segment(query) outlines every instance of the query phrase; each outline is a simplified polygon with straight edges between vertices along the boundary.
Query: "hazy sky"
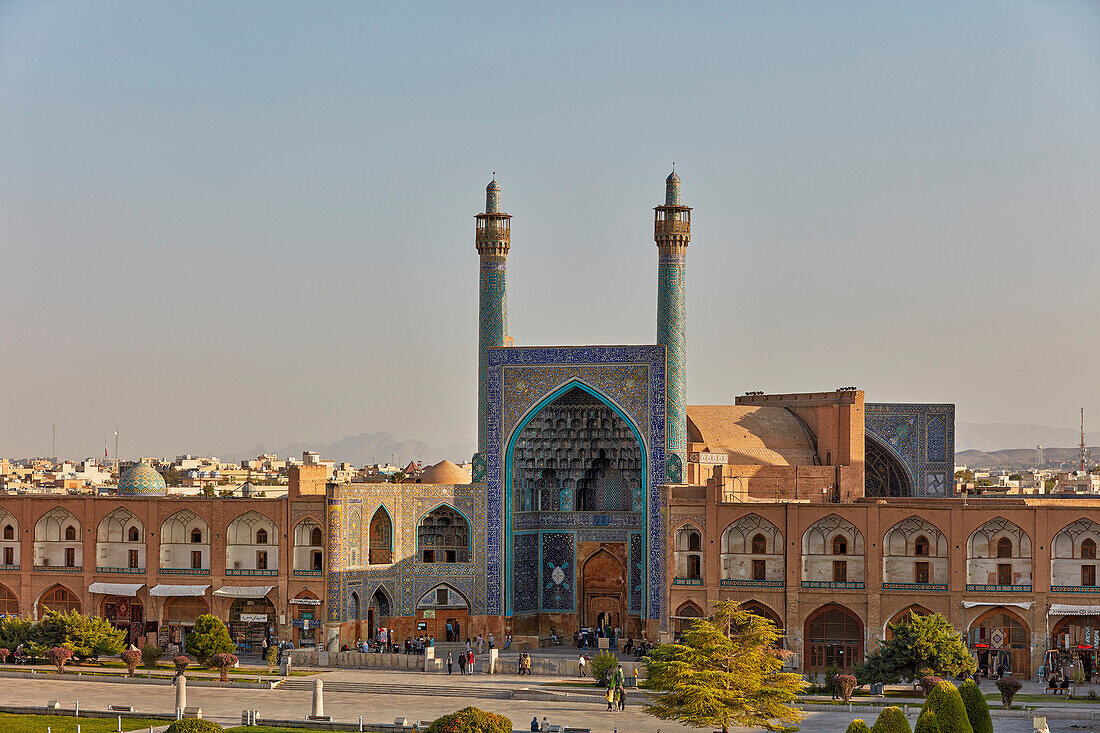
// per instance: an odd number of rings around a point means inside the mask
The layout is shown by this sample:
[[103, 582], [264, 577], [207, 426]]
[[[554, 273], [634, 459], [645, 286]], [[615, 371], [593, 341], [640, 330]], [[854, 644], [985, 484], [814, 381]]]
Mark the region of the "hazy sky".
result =
[[872, 401], [954, 401], [959, 421], [1007, 421], [1074, 427], [1080, 405], [1100, 420], [1100, 2], [780, 2], [539, 4], [51, 2], [2, 0], [0, 9], [0, 455], [48, 454], [55, 421], [60, 455], [96, 455], [117, 427], [124, 455], [225, 452], [381, 430], [438, 444], [476, 439], [477, 260], [473, 221], [495, 170], [514, 226], [509, 271], [510, 331], [518, 344], [653, 343], [657, 252], [650, 223], [672, 160], [683, 179], [685, 203], [695, 207], [688, 270], [689, 400], [720, 404], [747, 390], [806, 391], [858, 385]]

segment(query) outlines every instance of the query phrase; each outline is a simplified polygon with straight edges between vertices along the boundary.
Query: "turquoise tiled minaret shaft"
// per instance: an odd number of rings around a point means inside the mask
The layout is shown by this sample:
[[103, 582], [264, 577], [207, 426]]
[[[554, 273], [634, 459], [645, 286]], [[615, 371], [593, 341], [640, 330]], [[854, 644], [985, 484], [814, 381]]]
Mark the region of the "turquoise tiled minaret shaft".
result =
[[489, 349], [506, 345], [507, 334], [506, 261], [510, 246], [510, 215], [500, 212], [500, 186], [494, 178], [486, 188], [486, 211], [476, 216], [476, 248], [480, 256], [479, 313], [478, 439], [478, 453], [485, 456], [488, 437], [487, 427], [488, 405], [487, 378]]
[[686, 253], [690, 238], [690, 208], [681, 204], [681, 180], [674, 170], [666, 179], [665, 205], [655, 207], [654, 238], [659, 251], [658, 272], [657, 343], [665, 346], [667, 363], [666, 374], [667, 416], [666, 425], [667, 449], [670, 454], [676, 454], [682, 462], [686, 460], [686, 279]]

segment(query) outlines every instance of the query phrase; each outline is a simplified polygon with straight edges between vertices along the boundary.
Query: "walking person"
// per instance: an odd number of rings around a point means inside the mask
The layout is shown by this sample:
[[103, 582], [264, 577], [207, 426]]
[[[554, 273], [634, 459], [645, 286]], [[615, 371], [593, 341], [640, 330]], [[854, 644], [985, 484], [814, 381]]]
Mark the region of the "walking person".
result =
[[452, 675], [453, 666], [454, 662], [453, 657], [451, 652], [448, 652], [446, 662], [448, 675]]
[[484, 649], [484, 639], [483, 635], [479, 633], [477, 639], [477, 644], [478, 654], [482, 654]]
[[613, 711], [614, 696], [614, 692], [612, 686], [608, 686], [606, 690], [606, 698], [607, 706], [606, 711]]
[[495, 645], [494, 637], [491, 631], [488, 636], [488, 647], [491, 651]]
[[469, 675], [474, 675], [474, 670], [475, 658], [472, 649], [467, 655], [467, 666]]
[[460, 652], [458, 656], [458, 662], [460, 670], [460, 675], [465, 675], [466, 659], [466, 654]]
[[585, 677], [586, 673], [587, 657], [582, 653], [578, 660], [579, 674], [581, 677]]
[[617, 691], [618, 707], [619, 711], [625, 711], [625, 695], [626, 695], [624, 687], [619, 687]]

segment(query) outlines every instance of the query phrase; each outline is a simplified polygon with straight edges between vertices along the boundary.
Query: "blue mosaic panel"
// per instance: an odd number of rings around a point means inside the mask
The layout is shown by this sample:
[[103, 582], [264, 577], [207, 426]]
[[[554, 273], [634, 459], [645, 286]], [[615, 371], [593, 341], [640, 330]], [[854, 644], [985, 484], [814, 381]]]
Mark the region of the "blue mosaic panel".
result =
[[507, 333], [507, 302], [506, 293], [507, 275], [505, 262], [482, 260], [480, 267], [479, 306], [479, 349], [478, 452], [485, 453], [487, 436], [488, 392], [486, 382], [486, 372], [488, 365], [488, 353], [491, 348], [504, 346]]
[[[664, 619], [664, 528], [664, 503], [660, 488], [665, 482], [665, 398], [665, 346], [540, 347], [520, 347], [489, 350], [487, 380], [489, 409], [486, 422], [488, 436], [486, 486], [487, 555], [486, 562], [486, 612], [492, 616], [511, 613], [511, 579], [511, 543], [504, 540], [511, 532], [511, 513], [505, 513], [505, 450], [519, 419], [564, 385], [578, 381], [598, 392], [632, 419], [642, 435], [646, 450], [647, 480], [645, 506], [647, 533], [643, 535], [646, 580], [643, 619]], [[509, 377], [510, 388], [505, 390], [505, 372], [517, 368], [524, 370], [524, 378]], [[644, 367], [637, 378], [624, 376], [623, 367]]]
[[535, 533], [514, 534], [514, 546], [513, 609], [515, 613], [533, 612], [539, 609], [539, 535]]
[[667, 347], [667, 447], [669, 451], [683, 454], [686, 449], [686, 383], [687, 379], [686, 360], [686, 254], [659, 254], [658, 270], [657, 343]]
[[558, 532], [543, 532], [542, 536], [542, 554], [540, 567], [542, 578], [542, 611], [574, 611], [574, 604], [576, 571], [574, 537], [572, 533]]
[[628, 612], [632, 614], [640, 614], [642, 611], [644, 588], [643, 538], [640, 533], [631, 533], [629, 539], [629, 569], [628, 573], [629, 591]]
[[954, 418], [955, 406], [951, 404], [933, 404], [865, 403], [865, 431], [876, 438], [902, 462], [912, 483], [913, 495], [917, 497], [935, 497], [948, 495], [954, 464]]

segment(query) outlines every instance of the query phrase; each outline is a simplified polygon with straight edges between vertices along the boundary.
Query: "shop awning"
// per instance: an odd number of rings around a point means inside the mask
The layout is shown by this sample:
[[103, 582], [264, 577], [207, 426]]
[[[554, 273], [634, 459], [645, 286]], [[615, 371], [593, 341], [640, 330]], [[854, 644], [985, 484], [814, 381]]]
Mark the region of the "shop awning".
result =
[[216, 596], [239, 598], [264, 598], [275, 586], [260, 586], [252, 587], [230, 586], [223, 586], [212, 593]]
[[89, 585], [88, 589], [90, 593], [97, 594], [132, 597], [136, 596], [137, 591], [142, 588], [146, 584], [133, 584], [96, 582]]
[[1100, 616], [1100, 606], [1092, 605], [1058, 604], [1051, 604], [1047, 614], [1049, 616], [1055, 615]]
[[1030, 601], [1024, 602], [985, 601], [962, 601], [963, 608], [969, 608], [983, 606], [995, 606], [1016, 607], [1024, 609], [1031, 609], [1034, 603]]
[[148, 591], [150, 596], [167, 597], [204, 596], [206, 591], [210, 586], [208, 585], [171, 585], [159, 584]]

